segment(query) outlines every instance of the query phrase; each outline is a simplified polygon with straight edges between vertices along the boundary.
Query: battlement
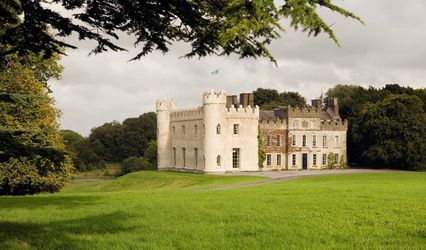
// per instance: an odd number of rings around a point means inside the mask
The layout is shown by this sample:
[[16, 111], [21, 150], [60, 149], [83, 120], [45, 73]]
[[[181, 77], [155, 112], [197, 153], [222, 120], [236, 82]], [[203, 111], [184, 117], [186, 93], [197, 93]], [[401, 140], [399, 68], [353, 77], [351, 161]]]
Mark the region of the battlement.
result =
[[292, 107], [288, 106], [287, 109], [287, 111], [288, 117], [305, 118], [319, 118], [321, 114], [322, 110], [314, 107], [305, 107], [301, 108], [297, 107]]
[[183, 120], [202, 119], [203, 117], [203, 108], [200, 106], [195, 108], [181, 109], [176, 109], [173, 111], [170, 113], [171, 120], [177, 121], [175, 120]]
[[227, 99], [225, 91], [222, 90], [218, 91], [210, 90], [212, 91], [205, 91], [203, 94], [203, 104], [226, 104], [226, 99]]
[[170, 111], [176, 109], [176, 102], [173, 98], [172, 100], [157, 100], [156, 103], [156, 110], [159, 111]]
[[247, 107], [242, 107], [244, 106], [240, 105], [236, 108], [232, 106], [225, 109], [227, 109], [227, 115], [226, 113], [227, 118], [238, 118], [255, 119], [259, 119], [259, 107], [256, 105], [255, 107], [251, 107], [249, 104]]
[[346, 131], [348, 127], [348, 123], [347, 120], [335, 119], [337, 120], [331, 120], [321, 121], [321, 130], [326, 131]]

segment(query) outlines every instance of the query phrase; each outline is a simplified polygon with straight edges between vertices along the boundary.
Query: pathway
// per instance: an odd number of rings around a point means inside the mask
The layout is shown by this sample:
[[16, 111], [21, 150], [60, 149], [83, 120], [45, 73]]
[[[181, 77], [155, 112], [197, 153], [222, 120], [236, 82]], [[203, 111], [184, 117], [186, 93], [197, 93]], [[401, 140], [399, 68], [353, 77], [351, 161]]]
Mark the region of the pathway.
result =
[[285, 181], [292, 179], [300, 178], [308, 176], [322, 176], [326, 175], [347, 174], [377, 173], [396, 172], [403, 172], [405, 171], [393, 170], [384, 169], [386, 170], [368, 169], [347, 169], [343, 170], [319, 170], [297, 171], [275, 171], [253, 172], [234, 172], [221, 174], [227, 176], [256, 176], [269, 177], [263, 180], [245, 183], [226, 185], [224, 186], [214, 187], [196, 188], [191, 190], [219, 190], [226, 189], [243, 187], [254, 186]]

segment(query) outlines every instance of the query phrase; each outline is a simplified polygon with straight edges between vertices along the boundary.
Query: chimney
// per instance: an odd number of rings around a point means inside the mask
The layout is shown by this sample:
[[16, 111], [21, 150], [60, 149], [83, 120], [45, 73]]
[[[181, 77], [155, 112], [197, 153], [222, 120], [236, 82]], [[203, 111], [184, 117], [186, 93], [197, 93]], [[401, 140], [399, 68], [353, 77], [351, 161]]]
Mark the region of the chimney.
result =
[[322, 109], [322, 105], [321, 104], [322, 100], [320, 99], [315, 99], [311, 100], [312, 107], [317, 109], [320, 110]]
[[237, 95], [233, 95], [231, 96], [227, 96], [226, 102], [226, 106], [227, 108], [232, 107], [238, 107], [238, 99]]
[[338, 117], [340, 116], [339, 113], [338, 99], [334, 97], [331, 97], [327, 99], [327, 108], [331, 108], [334, 114], [334, 116]]
[[240, 96], [240, 103], [243, 107], [247, 107], [249, 104], [252, 108], [254, 105], [254, 97], [253, 93], [241, 93]]

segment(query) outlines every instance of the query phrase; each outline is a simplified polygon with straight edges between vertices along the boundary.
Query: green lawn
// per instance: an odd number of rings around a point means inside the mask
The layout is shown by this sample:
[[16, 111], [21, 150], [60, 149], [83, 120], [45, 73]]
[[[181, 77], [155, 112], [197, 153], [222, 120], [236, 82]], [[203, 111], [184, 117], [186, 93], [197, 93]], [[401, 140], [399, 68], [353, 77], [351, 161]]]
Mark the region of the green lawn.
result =
[[253, 177], [230, 177], [160, 172], [144, 172], [129, 175], [115, 180], [88, 184], [81, 183], [73, 185], [60, 194], [19, 197], [0, 197], [0, 249], [17, 248], [109, 249], [166, 248], [193, 249], [264, 248], [281, 249], [285, 248], [304, 249], [350, 249], [354, 248], [371, 249], [421, 249], [426, 247], [426, 173], [393, 173], [344, 175], [309, 177], [284, 182], [234, 189], [193, 191], [194, 187], [214, 186], [254, 180]]

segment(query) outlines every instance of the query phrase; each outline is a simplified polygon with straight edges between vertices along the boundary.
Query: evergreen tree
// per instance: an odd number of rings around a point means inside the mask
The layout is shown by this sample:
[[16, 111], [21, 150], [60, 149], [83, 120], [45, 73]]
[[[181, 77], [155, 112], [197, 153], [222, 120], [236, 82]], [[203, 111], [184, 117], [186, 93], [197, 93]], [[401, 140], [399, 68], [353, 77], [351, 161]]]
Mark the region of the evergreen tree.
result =
[[[24, 59], [19, 58], [15, 55], [9, 55], [7, 63], [1, 65], [0, 72], [0, 194], [19, 195], [43, 192], [55, 192], [61, 189], [70, 179], [72, 165], [65, 151], [57, 120], [60, 114], [59, 110], [53, 107], [53, 100], [48, 94], [47, 80], [52, 77], [59, 77], [61, 67], [57, 66], [55, 56], [48, 60], [42, 60], [41, 56], [31, 55]], [[44, 65], [33, 64], [34, 62], [47, 63]], [[51, 68], [47, 65], [56, 65]]]

